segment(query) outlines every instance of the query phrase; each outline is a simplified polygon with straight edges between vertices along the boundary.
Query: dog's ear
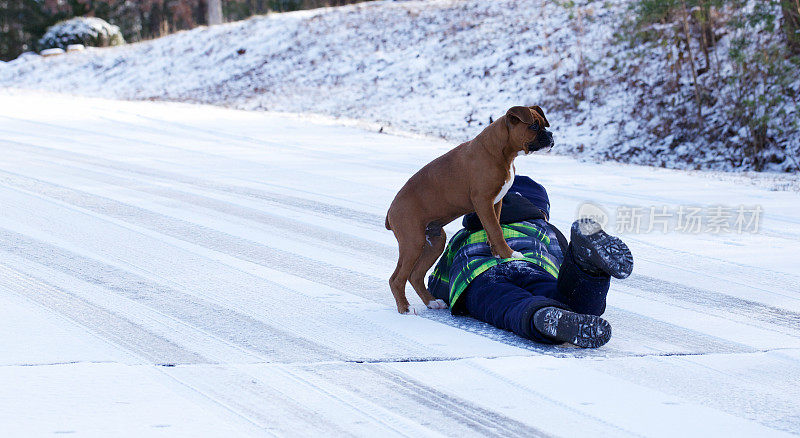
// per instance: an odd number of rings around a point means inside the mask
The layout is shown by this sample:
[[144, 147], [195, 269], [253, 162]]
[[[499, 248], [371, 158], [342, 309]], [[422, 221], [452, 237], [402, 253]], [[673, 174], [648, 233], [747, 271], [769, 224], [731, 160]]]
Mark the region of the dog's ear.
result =
[[544, 121], [545, 122], [544, 127], [550, 127], [550, 125], [544, 114], [543, 109], [539, 106], [538, 105], [529, 107], [531, 110], [535, 111], [539, 114], [540, 114]]
[[527, 124], [531, 124], [534, 122], [533, 117], [529, 108], [522, 106], [516, 106], [509, 109], [506, 114], [507, 118], [514, 123], [521, 122]]

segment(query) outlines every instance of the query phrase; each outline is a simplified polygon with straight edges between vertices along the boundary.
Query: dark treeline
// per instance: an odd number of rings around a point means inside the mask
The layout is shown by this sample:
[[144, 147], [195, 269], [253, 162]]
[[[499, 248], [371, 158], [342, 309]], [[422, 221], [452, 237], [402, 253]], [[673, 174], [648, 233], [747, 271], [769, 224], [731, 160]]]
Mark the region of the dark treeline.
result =
[[[92, 16], [101, 18], [119, 27], [126, 41], [132, 42], [155, 38], [177, 31], [189, 29], [207, 23], [207, 0], [0, 0], [0, 60], [12, 60], [25, 51], [38, 50], [36, 43], [48, 27], [59, 21], [76, 16]], [[328, 6], [335, 6], [358, 2], [364, 0], [222, 0], [225, 21], [233, 21], [274, 11], [280, 12]]]

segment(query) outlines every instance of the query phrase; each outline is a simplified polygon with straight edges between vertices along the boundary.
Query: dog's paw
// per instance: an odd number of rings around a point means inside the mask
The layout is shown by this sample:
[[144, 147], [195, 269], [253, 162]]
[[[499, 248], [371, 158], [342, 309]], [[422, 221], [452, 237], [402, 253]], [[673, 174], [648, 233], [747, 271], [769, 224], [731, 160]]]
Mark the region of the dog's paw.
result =
[[430, 309], [446, 309], [447, 305], [444, 301], [440, 299], [430, 301], [426, 306]]
[[521, 253], [517, 251], [513, 251], [511, 257], [512, 258], [524, 258], [524, 255]]
[[407, 310], [405, 312], [401, 312], [401, 314], [406, 315], [417, 315], [417, 312], [414, 306], [409, 306]]

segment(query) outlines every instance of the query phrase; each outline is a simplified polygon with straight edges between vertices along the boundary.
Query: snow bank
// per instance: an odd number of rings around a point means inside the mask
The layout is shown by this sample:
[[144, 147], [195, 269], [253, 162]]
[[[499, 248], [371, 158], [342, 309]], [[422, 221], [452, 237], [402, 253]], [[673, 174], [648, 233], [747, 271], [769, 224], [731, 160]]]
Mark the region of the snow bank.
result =
[[[209, 28], [200, 28], [152, 41], [112, 49], [71, 54], [63, 57], [11, 63], [0, 75], [0, 85], [128, 99], [157, 99], [217, 104], [244, 109], [312, 113], [375, 122], [392, 129], [443, 137], [455, 142], [469, 139], [515, 104], [539, 104], [545, 108], [556, 132], [556, 153], [674, 167], [732, 170], [730, 165], [709, 154], [688, 154], [679, 159], [631, 131], [630, 110], [640, 103], [619, 78], [618, 61], [625, 58], [627, 49], [613, 40], [629, 1], [611, 0], [600, 6], [582, 2], [577, 20], [575, 7], [541, 0], [371, 2], [343, 7], [266, 16]], [[687, 143], [682, 150], [702, 150], [702, 145]], [[583, 68], [587, 74], [576, 75]]]

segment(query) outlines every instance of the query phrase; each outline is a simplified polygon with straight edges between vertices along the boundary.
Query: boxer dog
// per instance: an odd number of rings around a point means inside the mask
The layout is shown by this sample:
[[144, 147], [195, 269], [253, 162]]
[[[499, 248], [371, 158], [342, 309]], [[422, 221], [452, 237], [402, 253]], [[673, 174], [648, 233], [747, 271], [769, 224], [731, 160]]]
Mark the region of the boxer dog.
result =
[[525, 155], [553, 146], [553, 134], [545, 129], [550, 126], [540, 106], [516, 106], [509, 109], [506, 114], [489, 125], [474, 139], [458, 146], [426, 165], [411, 177], [396, 195], [387, 213], [385, 227], [394, 233], [399, 245], [399, 260], [389, 283], [400, 314], [416, 313], [405, 296], [405, 285], [408, 280], [428, 308], [445, 308], [446, 304], [429, 293], [424, 283], [424, 276], [445, 249], [446, 235], [442, 227], [466, 213], [476, 212], [487, 234], [489, 244], [494, 255], [500, 258], [523, 257], [520, 253], [512, 251], [505, 240], [499, 223], [501, 201], [513, 183], [515, 172], [513, 161], [519, 155]]

